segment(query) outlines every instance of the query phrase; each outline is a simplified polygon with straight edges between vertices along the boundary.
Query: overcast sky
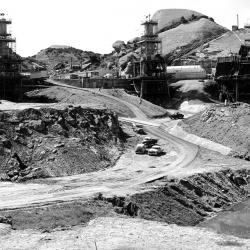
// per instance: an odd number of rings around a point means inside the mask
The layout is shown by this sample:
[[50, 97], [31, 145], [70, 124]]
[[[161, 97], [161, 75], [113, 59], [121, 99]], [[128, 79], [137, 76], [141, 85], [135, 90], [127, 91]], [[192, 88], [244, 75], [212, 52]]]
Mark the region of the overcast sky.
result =
[[172, 1], [168, 0], [69, 0], [0, 0], [0, 12], [7, 13], [13, 22], [11, 30], [13, 34], [17, 39], [17, 52], [22, 56], [29, 56], [34, 54], [43, 49], [55, 44], [60, 45], [67, 45], [86, 50], [90, 50], [101, 53], [109, 53], [112, 49], [112, 43], [117, 40], [122, 40], [126, 41], [141, 34], [141, 30], [140, 23], [147, 14], [154, 14], [158, 9], [177, 8], [185, 8], [197, 11], [214, 18], [216, 22], [230, 29], [232, 24], [236, 24], [236, 14], [238, 13], [240, 17], [240, 26], [243, 26], [246, 21], [250, 18], [250, 0], [176, 0]]

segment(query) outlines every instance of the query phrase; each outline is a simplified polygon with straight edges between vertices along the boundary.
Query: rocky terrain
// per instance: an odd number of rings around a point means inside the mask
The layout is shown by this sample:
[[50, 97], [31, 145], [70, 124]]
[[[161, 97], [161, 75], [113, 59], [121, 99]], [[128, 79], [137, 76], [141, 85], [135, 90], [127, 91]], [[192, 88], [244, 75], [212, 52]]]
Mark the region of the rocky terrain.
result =
[[159, 21], [158, 28], [157, 32], [162, 41], [163, 54], [169, 62], [177, 58], [181, 55], [186, 54], [192, 47], [194, 48], [207, 42], [213, 39], [218, 37], [227, 31], [227, 29], [221, 26], [214, 21], [214, 19], [205, 15], [191, 10], [181, 9], [164, 9], [156, 12], [153, 16], [153, 20]]
[[[152, 19], [158, 22], [157, 28], [155, 31], [162, 40], [162, 54], [170, 65], [173, 63], [175, 59], [187, 54], [192, 50], [203, 45], [229, 31], [215, 22], [214, 19], [203, 14], [191, 10], [181, 9], [163, 9], [158, 11], [153, 15]], [[118, 40], [113, 45], [114, 51], [106, 58], [106, 62], [108, 62], [109, 67], [118, 64], [120, 68], [123, 72], [126, 68], [128, 60], [132, 57], [138, 58], [140, 51], [137, 43], [141, 38], [137, 37], [126, 42]]]
[[234, 149], [233, 155], [250, 161], [250, 130], [249, 126], [250, 118], [250, 105], [241, 103], [239, 106], [233, 107], [235, 106], [214, 105], [202, 112], [187, 119], [183, 120], [182, 126], [185, 130], [189, 132], [222, 144], [230, 147]]
[[234, 31], [228, 31], [221, 36], [208, 42], [186, 54], [183, 58], [188, 58], [191, 60], [195, 60], [197, 61], [207, 59], [215, 60], [219, 57], [229, 56], [239, 52], [240, 47], [243, 42], [244, 44], [244, 40], [248, 39], [250, 38], [250, 34], [249, 30], [245, 29], [239, 29], [239, 30], [232, 32]]
[[51, 69], [55, 68], [56, 69], [69, 67], [71, 63], [73, 64], [77, 64], [77, 65], [90, 63], [94, 65], [99, 66], [100, 62], [100, 54], [88, 51], [85, 51], [71, 47], [67, 46], [52, 46], [50, 47], [42, 50], [35, 55], [33, 57], [38, 61], [47, 64], [48, 68]]
[[[0, 110], [0, 244], [3, 249], [167, 249], [214, 249], [249, 248], [250, 244], [249, 240], [219, 235], [194, 226], [249, 198], [250, 170], [250, 128], [250, 105], [242, 103], [237, 106], [211, 105], [211, 94], [209, 90], [214, 87], [213, 83], [197, 81], [180, 81], [170, 84], [175, 97], [168, 106], [182, 110], [186, 118], [179, 123], [185, 131], [224, 145], [233, 149], [230, 156], [226, 153], [222, 155], [213, 148], [205, 149], [205, 144], [200, 143], [182, 137], [177, 138], [168, 131], [177, 127], [178, 120], [172, 121], [167, 117], [170, 113], [166, 109], [127, 93], [120, 89], [78, 89], [71, 86], [59, 86], [36, 90], [26, 93], [28, 101], [38, 102], [34, 108], [15, 110], [16, 104], [5, 111]], [[178, 65], [176, 58], [198, 61], [204, 59], [214, 59], [218, 56], [230, 53], [230, 46], [237, 48], [238, 42], [236, 36], [207, 16], [191, 10], [177, 9], [158, 10], [152, 18], [158, 21], [158, 27], [155, 31], [163, 41], [163, 55], [169, 63]], [[71, 64], [82, 65], [82, 69], [99, 70], [101, 77], [108, 72], [114, 75], [118, 73], [125, 73], [130, 57], [139, 58], [140, 51], [137, 42], [141, 39], [137, 37], [126, 42], [118, 40], [112, 44], [113, 50], [109, 55], [102, 55], [66, 46], [55, 45], [41, 51], [37, 55], [25, 59], [23, 66], [24, 71], [48, 69], [53, 76], [55, 72], [64, 73], [72, 73]], [[145, 135], [136, 135], [136, 121], [143, 125], [142, 130], [148, 135], [156, 138], [164, 151], [161, 156], [137, 155], [134, 151], [135, 144], [141, 142]], [[247, 32], [240, 30], [237, 34], [244, 37]]]
[[29, 179], [78, 174], [94, 171], [106, 168], [113, 164], [123, 150], [123, 134], [118, 122], [116, 115], [103, 109], [86, 109], [71, 106], [73, 107], [58, 109], [53, 108], [33, 109], [27, 109], [20, 111], [14, 111], [0, 112], [0, 172], [2, 181], [24, 181]]
[[[226, 33], [228, 30], [215, 22], [214, 19], [196, 11], [184, 9], [163, 9], [158, 11], [153, 15], [152, 19], [158, 21], [158, 26], [155, 31], [162, 40], [162, 55], [165, 57], [169, 64], [173, 63], [176, 58], [187, 55], [196, 48], [200, 48], [204, 45]], [[113, 51], [109, 54], [102, 55], [93, 52], [85, 51], [68, 46], [64, 46], [54, 45], [48, 48], [42, 50], [32, 57], [27, 59], [27, 64], [31, 59], [36, 61], [37, 64], [45, 64], [50, 71], [61, 70], [64, 72], [70, 72], [70, 64], [82, 65], [84, 69], [96, 70], [100, 71], [100, 75], [110, 74], [117, 75], [119, 71], [125, 73], [128, 60], [132, 57], [139, 58], [140, 50], [137, 42], [140, 41], [140, 37], [136, 37], [126, 41], [118, 40], [113, 43]], [[233, 36], [229, 39], [236, 39]], [[26, 65], [26, 69], [30, 66]]]

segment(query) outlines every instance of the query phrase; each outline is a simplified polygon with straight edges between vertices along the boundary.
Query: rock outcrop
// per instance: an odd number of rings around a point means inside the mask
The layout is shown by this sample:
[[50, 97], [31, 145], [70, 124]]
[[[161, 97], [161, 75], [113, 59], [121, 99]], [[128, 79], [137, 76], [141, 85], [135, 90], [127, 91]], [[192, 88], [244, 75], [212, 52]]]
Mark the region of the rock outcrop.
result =
[[85, 109], [73, 106], [62, 110], [50, 108], [44, 108], [39, 110], [33, 109], [27, 109], [22, 111], [0, 112], [0, 178], [4, 181], [23, 181], [36, 178], [44, 178], [52, 176], [61, 176], [89, 172], [108, 167], [117, 159], [123, 147], [122, 140], [122, 135], [117, 116], [105, 110]]

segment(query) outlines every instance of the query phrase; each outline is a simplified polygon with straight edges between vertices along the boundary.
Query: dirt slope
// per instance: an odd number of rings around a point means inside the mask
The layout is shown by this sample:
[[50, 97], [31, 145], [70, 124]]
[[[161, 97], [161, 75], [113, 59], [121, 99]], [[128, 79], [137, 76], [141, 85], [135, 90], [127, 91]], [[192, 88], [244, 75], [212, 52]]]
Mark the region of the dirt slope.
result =
[[37, 90], [26, 93], [30, 100], [43, 101], [47, 101], [61, 103], [66, 103], [76, 105], [80, 105], [84, 107], [97, 108], [106, 108], [111, 110], [122, 116], [127, 117], [135, 117], [132, 111], [127, 107], [121, 103], [116, 103], [118, 102], [114, 100], [103, 96], [97, 94], [99, 93], [94, 93], [83, 89], [80, 91], [76, 89], [71, 88], [57, 87], [56, 86], [50, 88]]
[[193, 50], [190, 54], [191, 55], [197, 57], [197, 59], [201, 58], [201, 59], [205, 57], [211, 59], [215, 59], [218, 57], [228, 56], [233, 53], [238, 53], [241, 45], [244, 40], [250, 38], [250, 34], [248, 30], [242, 29], [241, 29], [234, 32], [230, 31], [227, 32], [218, 38], [205, 44], [197, 49]]
[[177, 26], [181, 23], [181, 19], [182, 17], [186, 19], [186, 20], [190, 20], [193, 16], [193, 18], [197, 18], [204, 17], [204, 15], [198, 12], [192, 10], [184, 9], [160, 9], [162, 10], [158, 10], [153, 16], [152, 19], [158, 22], [158, 27], [157, 31], [159, 32], [175, 27], [173, 26]]
[[234, 155], [245, 159], [250, 160], [250, 129], [249, 125], [250, 121], [250, 106], [247, 104], [242, 104], [236, 108], [234, 108], [229, 106], [225, 107], [220, 105], [214, 105], [203, 112], [184, 120], [183, 121], [182, 125], [185, 130], [196, 135], [207, 138], [211, 140], [233, 148], [235, 150]]
[[63, 103], [75, 104], [88, 107], [98, 108], [102, 108], [104, 107], [110, 109], [115, 112], [120, 116], [125, 117], [135, 117], [135, 115], [130, 107], [134, 107], [139, 110], [143, 113], [150, 118], [160, 117], [169, 115], [166, 109], [155, 105], [143, 99], [141, 103], [139, 97], [127, 94], [124, 90], [118, 89], [113, 90], [103, 89], [99, 91], [98, 89], [88, 89], [59, 87], [57, 87], [50, 87], [52, 88], [38, 90], [26, 93], [26, 94], [31, 100], [34, 99], [40, 101], [44, 100], [48, 101], [53, 101]]
[[102, 89], [101, 92], [109, 95], [113, 97], [119, 98], [119, 99], [127, 102], [133, 105], [141, 110], [144, 114], [150, 118], [155, 118], [159, 117], [168, 116], [169, 114], [166, 109], [165, 109], [150, 102], [146, 100], [142, 99], [141, 103], [140, 100], [141, 99], [137, 96], [128, 94], [122, 89]]
[[214, 22], [204, 18], [184, 24], [181, 24], [175, 28], [165, 31], [160, 33], [159, 36], [162, 40], [162, 45], [163, 51], [161, 52], [165, 55], [173, 52], [177, 49], [182, 50], [183, 53], [190, 48], [197, 45], [201, 45], [212, 39], [217, 37], [225, 33], [226, 29]]

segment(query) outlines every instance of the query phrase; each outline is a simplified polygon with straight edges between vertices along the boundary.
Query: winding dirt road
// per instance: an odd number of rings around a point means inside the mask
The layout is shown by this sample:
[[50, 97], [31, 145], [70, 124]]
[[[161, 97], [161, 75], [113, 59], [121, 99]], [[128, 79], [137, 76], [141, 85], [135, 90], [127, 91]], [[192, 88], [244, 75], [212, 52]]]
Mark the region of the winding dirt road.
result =
[[[152, 157], [145, 155], [136, 155], [133, 151], [129, 151], [122, 156], [114, 167], [101, 171], [86, 174], [47, 179], [44, 184], [38, 183], [36, 184], [32, 183], [22, 184], [6, 182], [0, 182], [0, 210], [42, 205], [67, 201], [81, 198], [86, 199], [94, 196], [99, 193], [103, 193], [104, 196], [123, 195], [131, 194], [144, 191], [153, 187], [145, 184], [160, 179], [166, 176], [172, 176], [176, 177], [183, 173], [184, 168], [187, 168], [191, 162], [195, 159], [198, 152], [198, 146], [187, 142], [167, 133], [161, 125], [148, 120], [141, 110], [131, 104], [114, 97], [106, 95], [108, 97], [114, 99], [127, 105], [138, 118], [138, 122], [144, 125], [147, 132], [160, 139], [160, 143], [164, 146], [170, 144], [176, 149], [160, 157]], [[72, 87], [55, 81], [54, 84], [65, 87]], [[82, 88], [73, 87], [78, 89], [82, 91]], [[132, 118], [130, 122], [135, 122]]]

